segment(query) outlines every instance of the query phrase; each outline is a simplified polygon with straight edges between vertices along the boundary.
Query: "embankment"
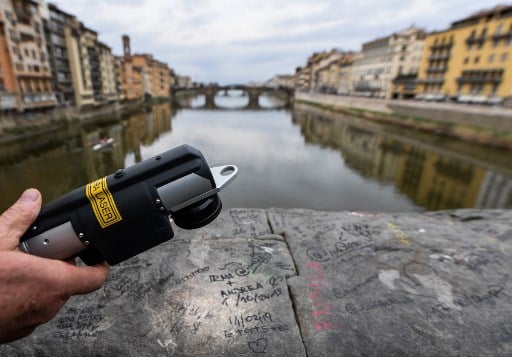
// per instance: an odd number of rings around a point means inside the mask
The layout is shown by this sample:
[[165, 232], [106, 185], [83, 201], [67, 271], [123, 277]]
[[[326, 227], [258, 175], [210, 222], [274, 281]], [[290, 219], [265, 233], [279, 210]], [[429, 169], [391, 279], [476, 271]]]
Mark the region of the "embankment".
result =
[[312, 94], [297, 92], [295, 101], [359, 117], [378, 122], [395, 125], [411, 129], [454, 138], [482, 145], [508, 149], [512, 149], [512, 110], [498, 107], [473, 106], [449, 103], [440, 103], [378, 99], [318, 94]]

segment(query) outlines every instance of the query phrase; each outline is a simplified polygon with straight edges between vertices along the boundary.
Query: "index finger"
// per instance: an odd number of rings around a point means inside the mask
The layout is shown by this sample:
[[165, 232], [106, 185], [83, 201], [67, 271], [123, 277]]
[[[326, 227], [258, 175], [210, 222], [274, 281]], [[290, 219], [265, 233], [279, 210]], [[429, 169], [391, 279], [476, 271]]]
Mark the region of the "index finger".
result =
[[104, 283], [107, 277], [109, 270], [109, 266], [105, 263], [100, 264], [93, 266], [77, 266], [63, 262], [59, 280], [69, 294], [70, 295], [86, 294], [94, 291], [100, 288]]

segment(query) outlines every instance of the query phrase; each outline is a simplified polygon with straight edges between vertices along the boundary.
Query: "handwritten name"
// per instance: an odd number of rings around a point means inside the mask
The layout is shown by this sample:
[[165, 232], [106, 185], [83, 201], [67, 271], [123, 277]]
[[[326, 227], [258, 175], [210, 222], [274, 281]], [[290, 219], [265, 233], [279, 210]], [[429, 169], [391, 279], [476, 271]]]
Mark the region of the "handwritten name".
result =
[[271, 324], [273, 325], [268, 325], [249, 327], [244, 328], [240, 329], [228, 330], [224, 330], [224, 338], [240, 337], [245, 335], [249, 335], [262, 333], [277, 332], [285, 332], [289, 330], [289, 326], [286, 324]]
[[360, 304], [349, 304], [351, 303], [345, 305], [345, 309], [348, 313], [352, 314], [356, 314], [360, 312], [386, 308], [391, 306], [396, 305], [404, 304], [413, 302], [412, 298], [406, 297], [391, 297], [389, 298], [376, 300]]
[[195, 277], [197, 275], [201, 273], [209, 271], [210, 267], [209, 266], [205, 266], [205, 267], [200, 268], [187, 275], [186, 275], [175, 280], [176, 285], [177, 284], [180, 284]]
[[343, 298], [348, 295], [351, 294], [358, 292], [361, 288], [367, 285], [378, 278], [378, 273], [375, 273], [367, 278], [363, 281], [347, 289], [337, 287], [333, 288], [333, 293], [335, 297], [339, 299]]

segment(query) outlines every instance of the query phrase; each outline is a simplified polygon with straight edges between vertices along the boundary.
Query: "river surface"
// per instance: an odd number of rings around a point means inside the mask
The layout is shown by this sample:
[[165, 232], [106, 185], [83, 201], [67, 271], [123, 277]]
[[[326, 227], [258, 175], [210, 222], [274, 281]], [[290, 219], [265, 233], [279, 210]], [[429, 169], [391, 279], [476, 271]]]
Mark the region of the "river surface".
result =
[[[216, 104], [226, 108], [213, 110], [201, 109], [201, 98], [190, 100], [192, 108], [175, 110], [168, 103], [155, 106], [150, 111], [123, 118], [74, 123], [38, 136], [0, 145], [0, 210], [8, 207], [26, 187], [36, 187], [42, 191], [45, 202], [96, 179], [182, 144], [189, 144], [200, 149], [211, 166], [234, 164], [240, 168], [239, 177], [220, 194], [224, 207], [266, 208], [273, 207], [330, 210], [406, 212], [460, 208], [512, 208], [512, 157], [511, 153], [365, 121], [358, 118], [300, 105], [289, 110], [272, 108], [278, 104], [272, 98], [260, 97], [261, 110], [242, 110], [247, 98], [229, 92], [230, 96], [215, 97]], [[95, 152], [91, 147], [105, 137], [114, 138], [114, 146]]]

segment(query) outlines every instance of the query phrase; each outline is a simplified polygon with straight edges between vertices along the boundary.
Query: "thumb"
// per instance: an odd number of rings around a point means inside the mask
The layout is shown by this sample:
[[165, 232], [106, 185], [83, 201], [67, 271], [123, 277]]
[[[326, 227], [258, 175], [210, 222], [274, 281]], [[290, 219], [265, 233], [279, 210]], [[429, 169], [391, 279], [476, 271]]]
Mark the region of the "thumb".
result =
[[24, 234], [37, 217], [41, 208], [42, 200], [40, 192], [35, 189], [27, 189], [16, 202], [1, 215], [0, 216], [0, 250], [13, 250], [18, 246], [20, 237]]

